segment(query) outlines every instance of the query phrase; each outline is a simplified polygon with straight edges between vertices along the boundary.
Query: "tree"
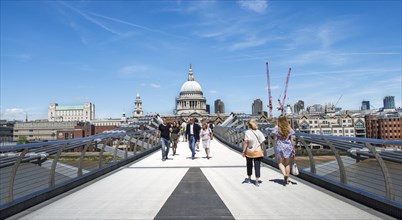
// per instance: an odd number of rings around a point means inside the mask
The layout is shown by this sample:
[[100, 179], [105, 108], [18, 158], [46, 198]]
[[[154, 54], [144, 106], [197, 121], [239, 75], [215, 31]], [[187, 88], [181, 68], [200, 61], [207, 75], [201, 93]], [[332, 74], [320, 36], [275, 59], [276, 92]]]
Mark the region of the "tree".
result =
[[17, 144], [26, 144], [27, 142], [27, 137], [25, 136], [19, 136], [18, 141], [17, 139]]

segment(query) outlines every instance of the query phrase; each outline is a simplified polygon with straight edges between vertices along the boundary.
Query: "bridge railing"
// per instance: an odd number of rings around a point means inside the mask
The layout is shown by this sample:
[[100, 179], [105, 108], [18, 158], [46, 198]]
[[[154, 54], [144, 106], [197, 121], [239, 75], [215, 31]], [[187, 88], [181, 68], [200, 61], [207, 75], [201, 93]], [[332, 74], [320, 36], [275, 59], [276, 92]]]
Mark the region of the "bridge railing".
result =
[[160, 142], [155, 130], [144, 130], [146, 131], [128, 132], [118, 132], [101, 134], [84, 138], [17, 145], [0, 147], [0, 219], [3, 219], [27, 208], [98, 177], [127, 164], [160, 148]]
[[[296, 162], [300, 172], [299, 177], [357, 201], [400, 219], [402, 218], [401, 210], [402, 206], [402, 148], [402, 141], [392, 141], [375, 139], [319, 135], [303, 133], [296, 133]], [[214, 128], [214, 136], [227, 145], [240, 152], [242, 151], [243, 142], [245, 129], [218, 126]], [[273, 137], [270, 130], [264, 130], [263, 132], [266, 137], [263, 148], [265, 156], [263, 161], [268, 164], [278, 168], [278, 163], [275, 156], [276, 149]]]

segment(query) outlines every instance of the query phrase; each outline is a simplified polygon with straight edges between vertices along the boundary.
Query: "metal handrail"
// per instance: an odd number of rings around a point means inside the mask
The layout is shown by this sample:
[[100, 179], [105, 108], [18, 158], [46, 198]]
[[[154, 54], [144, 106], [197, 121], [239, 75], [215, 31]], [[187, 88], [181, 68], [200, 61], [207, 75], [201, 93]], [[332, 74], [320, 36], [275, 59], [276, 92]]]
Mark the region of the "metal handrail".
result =
[[[155, 130], [144, 130], [142, 131], [130, 132], [108, 133], [81, 138], [67, 140], [63, 140], [7, 146], [0, 146], [0, 167], [2, 175], [2, 179], [8, 183], [5, 190], [0, 195], [0, 219], [3, 219], [13, 214], [18, 210], [20, 211], [27, 208], [34, 200], [36, 204], [51, 196], [55, 196], [55, 192], [60, 193], [77, 186], [76, 182], [83, 183], [120, 167], [148, 154], [160, 148], [160, 144], [157, 136]], [[121, 144], [126, 147], [123, 155], [117, 155], [119, 145]], [[106, 146], [114, 148], [113, 152], [109, 153], [104, 150]], [[89, 151], [91, 146], [98, 153], [94, 154]], [[100, 144], [104, 144], [99, 150], [96, 146]], [[106, 156], [111, 159], [109, 163], [106, 162]], [[30, 154], [35, 153], [37, 156], [31, 158]], [[41, 158], [38, 152], [47, 157]], [[44, 196], [38, 196], [38, 194], [45, 194], [49, 194]], [[73, 154], [73, 159], [70, 158], [69, 154]], [[73, 151], [77, 153], [70, 153]]]
[[[307, 157], [300, 156], [304, 158], [302, 162], [298, 159], [300, 177], [315, 183], [319, 182], [318, 179], [322, 182], [324, 187], [335, 184], [337, 188], [351, 192], [358, 192], [356, 198], [363, 194], [369, 198], [379, 203], [392, 206], [393, 208], [388, 207], [383, 209], [395, 210], [399, 213], [392, 216], [400, 216], [400, 210], [402, 209], [402, 183], [400, 182], [402, 161], [402, 141], [398, 140], [384, 140], [365, 138], [335, 136], [311, 134], [295, 132], [297, 153], [304, 151]], [[238, 143], [243, 141], [238, 139], [240, 133], [244, 136], [246, 129], [220, 126], [214, 127], [214, 136], [225, 144], [241, 152], [243, 147]], [[273, 138], [272, 129], [262, 130], [266, 138], [264, 144], [266, 149], [275, 149], [275, 144]], [[278, 168], [278, 162], [276, 161], [275, 154], [265, 152], [263, 161]], [[330, 155], [321, 156], [312, 146], [318, 146]], [[397, 146], [400, 148], [387, 149], [380, 147], [386, 145]], [[326, 187], [333, 190], [335, 187]], [[355, 152], [357, 156], [352, 157]], [[375, 160], [377, 163], [370, 162]], [[364, 203], [367, 201], [359, 201]]]

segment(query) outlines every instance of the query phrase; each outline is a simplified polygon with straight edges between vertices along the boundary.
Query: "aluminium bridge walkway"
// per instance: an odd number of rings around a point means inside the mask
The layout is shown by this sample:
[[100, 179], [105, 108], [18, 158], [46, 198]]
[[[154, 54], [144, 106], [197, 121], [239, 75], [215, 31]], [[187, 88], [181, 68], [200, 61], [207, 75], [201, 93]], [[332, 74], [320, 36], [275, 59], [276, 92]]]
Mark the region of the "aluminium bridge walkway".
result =
[[253, 183], [243, 183], [246, 175], [245, 159], [236, 152], [214, 139], [211, 144], [211, 159], [206, 159], [204, 151], [201, 146], [195, 160], [190, 159], [190, 151], [186, 142], [180, 142], [178, 147], [177, 154], [166, 161], [161, 161], [161, 151], [159, 150], [137, 161], [38, 205], [10, 217], [10, 219], [393, 219], [382, 213], [300, 179], [292, 176], [291, 183], [286, 187], [282, 185], [282, 176], [277, 169], [264, 165], [261, 170], [261, 178], [262, 182], [258, 188]]

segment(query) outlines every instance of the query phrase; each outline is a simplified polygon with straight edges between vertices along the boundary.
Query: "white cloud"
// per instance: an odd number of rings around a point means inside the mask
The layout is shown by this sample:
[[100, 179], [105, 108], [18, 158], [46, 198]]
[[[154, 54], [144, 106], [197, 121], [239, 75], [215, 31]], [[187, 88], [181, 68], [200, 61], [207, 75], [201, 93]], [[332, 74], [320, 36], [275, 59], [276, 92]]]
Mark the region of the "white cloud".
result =
[[[124, 35], [123, 34], [109, 27], [103, 23], [98, 20], [97, 20], [80, 10], [64, 2], [60, 2], [61, 4], [70, 9], [81, 15], [83, 18], [91, 22], [95, 25], [99, 27], [104, 30], [116, 35], [120, 36]], [[74, 28], [74, 23], [71, 23], [72, 27]]]
[[242, 42], [236, 43], [229, 48], [230, 51], [236, 51], [234, 50], [244, 49], [252, 47], [256, 47], [265, 44], [267, 40], [265, 39], [261, 39], [259, 40], [255, 38], [257, 37], [252, 37]]
[[148, 67], [143, 65], [131, 65], [129, 66], [125, 66], [121, 68], [120, 69], [118, 72], [123, 75], [130, 75], [135, 74], [141, 72], [147, 71], [148, 69]]
[[1, 118], [21, 118], [21, 117], [25, 112], [25, 110], [24, 109], [16, 108], [12, 108], [10, 109], [5, 109], [5, 110], [1, 112]]
[[144, 83], [139, 84], [143, 87], [146, 87], [159, 88], [161, 87], [161, 85], [153, 83], [150, 84]]
[[239, 6], [244, 9], [254, 11], [260, 13], [266, 12], [265, 11], [268, 6], [268, 4], [266, 0], [241, 0], [239, 1], [238, 2]]
[[214, 94], [218, 93], [217, 92], [216, 90], [210, 90], [209, 93]]

